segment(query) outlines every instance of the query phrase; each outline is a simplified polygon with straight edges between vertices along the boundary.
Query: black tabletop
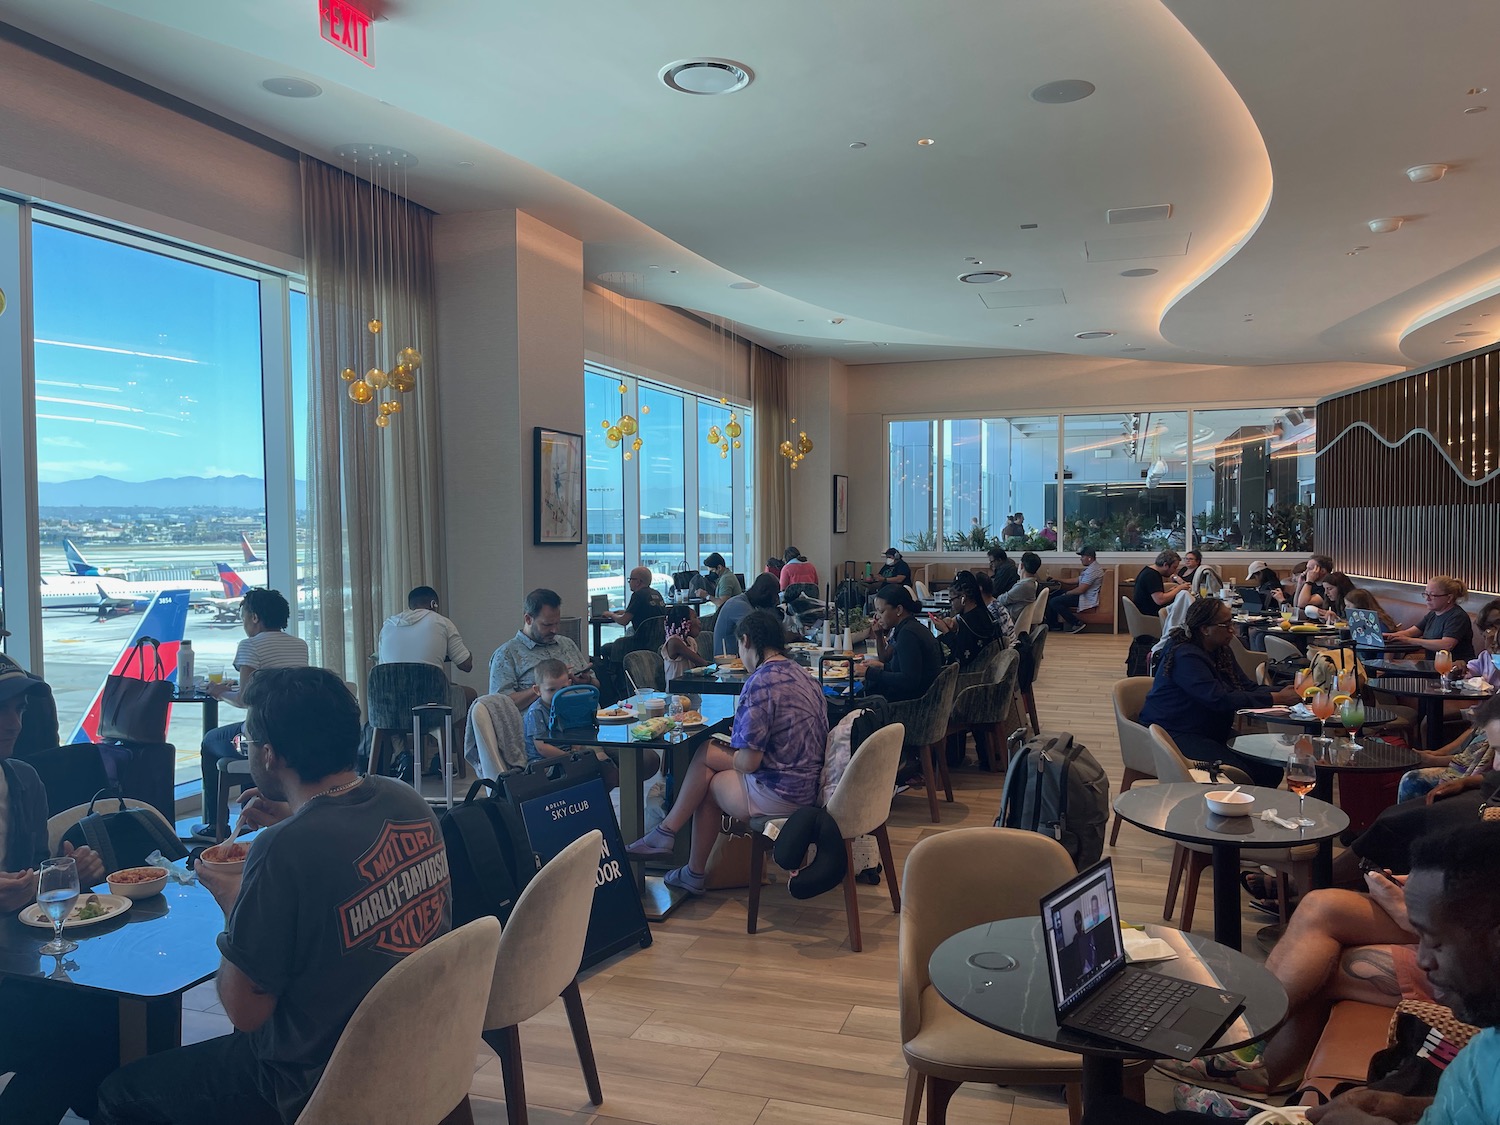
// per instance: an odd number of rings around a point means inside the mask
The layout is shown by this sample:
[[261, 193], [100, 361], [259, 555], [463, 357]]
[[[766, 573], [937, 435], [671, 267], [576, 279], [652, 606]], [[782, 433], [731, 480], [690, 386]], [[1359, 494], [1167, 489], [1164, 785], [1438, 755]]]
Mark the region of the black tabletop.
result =
[[1348, 738], [1334, 738], [1331, 745], [1324, 745], [1307, 734], [1242, 734], [1228, 743], [1236, 752], [1261, 760], [1284, 766], [1292, 749], [1300, 743], [1315, 756], [1318, 768], [1332, 772], [1403, 772], [1421, 765], [1420, 757], [1409, 748], [1366, 735], [1360, 741], [1360, 749], [1355, 751]]
[[[586, 746], [632, 746], [658, 749], [675, 745], [664, 739], [640, 741], [631, 738], [630, 732], [635, 722], [620, 722], [600, 725], [596, 728], [561, 731], [552, 741], [561, 745]], [[732, 718], [737, 700], [731, 696], [703, 694], [699, 709], [705, 720], [705, 729], [723, 720]], [[698, 730], [687, 730], [689, 737], [698, 734]]]
[[1385, 676], [1412, 677], [1427, 679], [1436, 679], [1438, 674], [1432, 661], [1427, 659], [1413, 661], [1409, 660], [1366, 659], [1362, 661], [1367, 671], [1380, 673]]
[[[1304, 727], [1309, 730], [1318, 729], [1323, 724], [1315, 717], [1304, 718], [1286, 711], [1255, 711], [1252, 716], [1268, 724], [1291, 725]], [[1364, 716], [1363, 727], [1393, 722], [1397, 717], [1395, 713], [1385, 708], [1366, 703], [1364, 707]], [[1342, 728], [1343, 724], [1337, 709], [1327, 721], [1331, 727]]]
[[1384, 676], [1367, 681], [1367, 689], [1394, 695], [1420, 697], [1427, 696], [1470, 701], [1489, 698], [1494, 692], [1488, 690], [1476, 690], [1464, 684], [1449, 685], [1450, 690], [1443, 691], [1438, 680], [1406, 676]]
[[1241, 792], [1254, 794], [1256, 802], [1251, 816], [1223, 817], [1210, 812], [1203, 795], [1213, 787], [1191, 782], [1135, 787], [1117, 796], [1113, 807], [1123, 819], [1147, 831], [1183, 842], [1209, 845], [1226, 844], [1241, 848], [1282, 848], [1319, 842], [1339, 836], [1349, 825], [1349, 818], [1341, 809], [1312, 797], [1306, 800], [1304, 814], [1316, 823], [1310, 828], [1289, 828], [1259, 818], [1259, 812], [1270, 809], [1287, 821], [1298, 817], [1298, 797], [1290, 792], [1262, 787], [1241, 786]]
[[[1120, 1059], [1153, 1057], [1127, 1046], [1059, 1027], [1043, 949], [1040, 917], [1001, 920], [961, 931], [940, 944], [929, 961], [929, 975], [936, 992], [960, 1011], [984, 1025], [1019, 1038], [1064, 1050]], [[1136, 967], [1246, 995], [1244, 1012], [1203, 1053], [1227, 1050], [1263, 1037], [1278, 1027], [1287, 1014], [1287, 994], [1265, 967], [1216, 942], [1163, 925], [1146, 924], [1148, 935], [1167, 941], [1178, 955], [1176, 959], [1142, 964]]]
[[221, 958], [215, 940], [226, 924], [221, 908], [203, 887], [169, 884], [163, 894], [135, 901], [125, 914], [95, 926], [69, 928], [64, 935], [80, 947], [63, 959], [64, 979], [53, 975], [57, 968], [54, 957], [38, 955], [37, 950], [51, 938], [51, 931], [24, 926], [13, 911], [0, 920], [0, 976], [47, 978], [63, 987], [70, 986], [124, 996], [150, 999], [175, 995], [215, 976]]

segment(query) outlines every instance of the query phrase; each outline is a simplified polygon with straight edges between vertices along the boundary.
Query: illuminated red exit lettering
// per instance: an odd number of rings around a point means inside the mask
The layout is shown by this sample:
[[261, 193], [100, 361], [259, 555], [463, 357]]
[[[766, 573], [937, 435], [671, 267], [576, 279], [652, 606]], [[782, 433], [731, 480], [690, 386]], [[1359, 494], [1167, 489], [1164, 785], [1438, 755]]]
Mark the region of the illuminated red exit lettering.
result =
[[371, 35], [371, 18], [345, 0], [319, 0], [320, 28], [321, 37], [367, 65], [373, 68], [373, 43]]

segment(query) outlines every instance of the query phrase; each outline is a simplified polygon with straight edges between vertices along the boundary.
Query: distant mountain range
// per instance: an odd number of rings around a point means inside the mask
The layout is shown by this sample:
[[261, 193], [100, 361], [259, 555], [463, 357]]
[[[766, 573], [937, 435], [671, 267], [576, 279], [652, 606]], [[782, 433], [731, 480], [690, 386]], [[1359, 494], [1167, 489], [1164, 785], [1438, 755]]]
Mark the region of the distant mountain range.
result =
[[[119, 507], [173, 509], [200, 507], [260, 510], [265, 507], [264, 480], [239, 475], [207, 478], [189, 476], [134, 482], [103, 476], [60, 482], [39, 482], [39, 507]], [[295, 484], [297, 508], [306, 508], [306, 483], [298, 480]]]

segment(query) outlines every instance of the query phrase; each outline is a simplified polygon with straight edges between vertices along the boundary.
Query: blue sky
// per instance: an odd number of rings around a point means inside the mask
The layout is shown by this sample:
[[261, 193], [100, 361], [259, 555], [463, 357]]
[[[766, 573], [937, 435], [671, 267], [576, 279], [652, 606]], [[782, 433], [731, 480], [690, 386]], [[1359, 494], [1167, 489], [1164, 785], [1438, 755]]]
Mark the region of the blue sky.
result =
[[259, 286], [251, 279], [37, 222], [33, 225], [37, 403], [38, 475], [45, 482], [105, 476], [142, 481], [165, 476], [263, 476]]

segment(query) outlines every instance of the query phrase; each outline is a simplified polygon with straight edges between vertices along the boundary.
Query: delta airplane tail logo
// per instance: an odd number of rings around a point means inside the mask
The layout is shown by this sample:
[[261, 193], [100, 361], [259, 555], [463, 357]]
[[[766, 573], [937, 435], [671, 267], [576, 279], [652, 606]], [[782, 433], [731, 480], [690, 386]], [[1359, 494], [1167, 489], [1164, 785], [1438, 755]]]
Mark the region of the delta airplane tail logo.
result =
[[[185, 631], [190, 601], [190, 592], [185, 589], [165, 591], [155, 596], [107, 675], [146, 680], [157, 679], [155, 656], [158, 652], [162, 666], [161, 677], [175, 683], [179, 648]], [[97, 743], [105, 678], [70, 740], [74, 743]], [[142, 650], [143, 660], [135, 658], [135, 647], [138, 642], [153, 638], [159, 647], [154, 651], [149, 645]]]
[[339, 907], [343, 949], [347, 953], [367, 945], [398, 956], [410, 955], [438, 933], [448, 899], [449, 876], [446, 851], [435, 826], [431, 821], [388, 822], [374, 844], [355, 865], [366, 886]]
[[229, 598], [243, 598], [247, 591], [247, 586], [243, 578], [228, 564], [218, 563], [216, 567], [224, 589], [224, 597]]
[[240, 539], [240, 544], [242, 551], [245, 564], [262, 563], [264, 560], [256, 554], [246, 535], [241, 532]]

